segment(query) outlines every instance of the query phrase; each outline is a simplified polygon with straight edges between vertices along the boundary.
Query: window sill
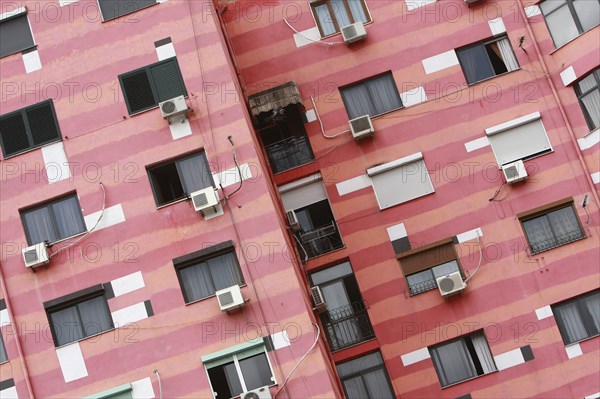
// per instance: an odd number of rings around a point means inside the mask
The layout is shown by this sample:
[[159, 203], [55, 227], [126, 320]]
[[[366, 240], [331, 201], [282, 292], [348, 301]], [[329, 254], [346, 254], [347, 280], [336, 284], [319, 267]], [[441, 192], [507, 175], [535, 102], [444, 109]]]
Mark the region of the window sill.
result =
[[192, 200], [188, 197], [186, 197], [162, 205], [158, 205], [156, 209], [159, 210], [169, 206], [177, 204], [183, 202], [187, 201], [191, 201]]
[[572, 346], [577, 345], [583, 342], [594, 339], [600, 337], [600, 333], [586, 338], [584, 338], [578, 341], [570, 343], [565, 345], [565, 348]]
[[3, 153], [4, 160], [7, 160], [20, 155], [39, 149], [52, 144], [58, 143], [63, 141], [61, 136], [60, 138], [35, 146], [19, 152], [6, 156]]
[[[202, 302], [212, 298], [216, 298], [216, 294], [214, 294], [212, 295], [198, 299], [188, 302], [185, 303], [185, 306], [190, 306], [200, 302]], [[241, 288], [247, 287], [247, 284], [245, 283], [243, 284], [241, 284], [240, 287]]]
[[549, 55], [553, 55], [560, 50], [576, 40], [582, 36], [598, 27], [600, 24], [591, 28], [584, 32], [577, 35], [577, 36], [558, 47], [549, 53]]
[[[51, 247], [57, 244], [59, 244], [65, 242], [74, 238], [79, 237], [88, 233], [90, 232], [87, 230], [86, 230], [68, 237], [49, 243], [50, 248]], [[36, 245], [34, 244], [29, 244], [32, 245]]]
[[464, 383], [483, 377], [489, 375], [499, 372], [499, 370], [495, 370], [488, 373], [480, 375], [457, 382], [444, 386], [441, 387], [442, 390]]
[[520, 71], [521, 69], [520, 67], [511, 71], [507, 71], [507, 72], [492, 76], [482, 80], [476, 82], [470, 83], [467, 82], [467, 86], [470, 87], [474, 86], [481, 83], [486, 82], [499, 77], [504, 76], [505, 76], [514, 72]]
[[10, 362], [10, 359], [8, 359], [2, 362], [0, 362], [0, 366], [6, 364]]

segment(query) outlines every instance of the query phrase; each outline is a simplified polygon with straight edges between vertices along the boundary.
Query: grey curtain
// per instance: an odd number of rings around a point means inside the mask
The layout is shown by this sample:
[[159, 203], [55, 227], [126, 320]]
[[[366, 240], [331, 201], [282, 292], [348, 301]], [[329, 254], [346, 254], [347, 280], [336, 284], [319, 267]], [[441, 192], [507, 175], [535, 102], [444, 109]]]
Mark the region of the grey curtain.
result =
[[577, 84], [579, 89], [580, 93], [590, 92], [580, 99], [586, 110], [592, 124], [591, 128], [596, 128], [600, 127], [600, 92], [593, 72]]
[[346, 8], [344, 4], [344, 0], [330, 0], [330, 3], [333, 10], [340, 29], [351, 24], [351, 21], [347, 13]]
[[342, 94], [349, 118], [352, 119], [365, 115], [376, 116], [378, 113], [373, 103], [370, 98], [369, 90], [365, 84], [361, 84], [343, 89]]
[[104, 297], [97, 297], [78, 304], [79, 312], [81, 319], [83, 331], [85, 336], [90, 336], [112, 328], [112, 319], [110, 314]]
[[441, 385], [445, 386], [477, 376], [477, 373], [472, 360], [464, 341], [461, 339], [456, 341], [431, 349], [432, 358], [437, 367], [440, 378]]
[[33, 211], [29, 211], [23, 214], [31, 245], [46, 241], [53, 242], [59, 240], [55, 232], [49, 208], [45, 207]]
[[536, 252], [540, 249], [553, 243], [554, 237], [550, 224], [547, 218], [543, 216], [523, 222], [523, 227], [534, 252]]
[[216, 291], [238, 284], [242, 284], [242, 276], [233, 251], [207, 260], [192, 266], [184, 268], [179, 271], [184, 291], [188, 302], [204, 298], [215, 294]]
[[241, 283], [242, 280], [236, 258], [234, 252], [230, 252], [223, 255], [207, 260], [207, 262], [214, 284], [216, 290], [220, 290]]
[[207, 165], [203, 153], [198, 155], [182, 160], [177, 163], [178, 171], [185, 191], [188, 195], [196, 191], [212, 186], [212, 175], [208, 169], [207, 171]]
[[56, 337], [56, 346], [63, 345], [80, 339], [84, 337], [78, 316], [76, 307], [74, 306], [51, 313], [50, 318]]
[[600, 291], [595, 294], [582, 299], [581, 304], [584, 309], [589, 313], [590, 317], [590, 328], [593, 330], [589, 332], [594, 335], [600, 333]]
[[562, 320], [563, 332], [568, 336], [564, 337], [566, 343], [571, 343], [579, 341], [588, 337], [588, 334], [581, 316], [576, 302], [571, 302], [559, 306], [554, 310], [558, 313], [558, 317]]
[[348, 0], [348, 4], [355, 22], [361, 21], [361, 22], [365, 23], [367, 22], [367, 18], [360, 0]]
[[483, 333], [478, 333], [471, 336], [471, 340], [472, 342], [483, 370], [483, 373], [486, 374], [496, 370], [496, 367], [486, 339]]
[[0, 333], [0, 363], [2, 363], [9, 359], [8, 358], [3, 339], [2, 335]]
[[70, 198], [54, 203], [52, 206], [57, 225], [59, 238], [66, 238], [82, 232], [86, 230], [79, 205], [76, 197], [70, 197]]
[[390, 388], [389, 381], [382, 357], [379, 351], [348, 362], [342, 363], [336, 366], [339, 375], [342, 380], [348, 399], [392, 399], [395, 397]]
[[359, 84], [342, 89], [342, 95], [350, 120], [364, 115], [375, 116], [401, 107], [402, 105], [395, 83], [391, 74], [389, 73], [384, 75]]

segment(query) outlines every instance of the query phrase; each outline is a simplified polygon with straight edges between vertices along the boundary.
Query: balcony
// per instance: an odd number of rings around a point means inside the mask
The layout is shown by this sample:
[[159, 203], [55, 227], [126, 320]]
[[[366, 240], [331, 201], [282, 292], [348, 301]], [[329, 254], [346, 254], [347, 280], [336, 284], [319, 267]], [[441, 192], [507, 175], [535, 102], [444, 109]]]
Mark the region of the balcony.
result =
[[313, 157], [312, 151], [306, 137], [302, 136], [303, 137], [289, 137], [266, 146], [265, 148], [272, 170], [274, 174], [278, 173], [303, 165], [312, 161]]
[[345, 306], [329, 310], [321, 315], [321, 319], [324, 326], [325, 332], [331, 351], [334, 352], [360, 343], [366, 341], [375, 337], [367, 312], [366, 307], [363, 301], [358, 301]]
[[299, 240], [301, 244], [300, 253], [306, 253], [308, 258], [313, 258], [335, 250], [343, 247], [343, 243], [334, 220], [330, 224], [308, 231], [299, 233]]

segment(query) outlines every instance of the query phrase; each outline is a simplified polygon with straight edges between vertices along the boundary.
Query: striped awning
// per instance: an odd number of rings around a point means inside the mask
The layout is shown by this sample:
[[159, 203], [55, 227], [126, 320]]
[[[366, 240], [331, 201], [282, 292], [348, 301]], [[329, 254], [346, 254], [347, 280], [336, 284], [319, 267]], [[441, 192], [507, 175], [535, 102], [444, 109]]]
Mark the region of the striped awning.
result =
[[268, 112], [276, 109], [285, 107], [291, 104], [302, 104], [302, 102], [298, 88], [295, 82], [293, 81], [278, 86], [256, 94], [249, 96], [249, 104], [252, 116], [256, 118], [261, 112]]

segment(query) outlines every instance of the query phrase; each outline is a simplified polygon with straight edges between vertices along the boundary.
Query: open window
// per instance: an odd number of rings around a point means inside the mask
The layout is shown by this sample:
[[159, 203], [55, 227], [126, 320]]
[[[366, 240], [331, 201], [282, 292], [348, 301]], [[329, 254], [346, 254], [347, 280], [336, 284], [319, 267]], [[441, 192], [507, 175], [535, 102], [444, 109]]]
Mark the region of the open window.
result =
[[359, 343], [375, 337], [374, 332], [371, 325], [367, 310], [350, 263], [346, 262], [321, 270], [310, 275], [311, 285], [319, 287], [327, 305], [327, 311], [320, 314], [331, 351], [336, 351]]
[[296, 233], [296, 240], [300, 255], [310, 259], [343, 247], [343, 243], [320, 175], [313, 175], [280, 187], [279, 190], [286, 212], [294, 212], [300, 227], [300, 231]]
[[365, 0], [312, 0], [310, 4], [317, 26], [322, 37], [325, 37], [340, 32], [341, 28], [357, 22], [361, 22], [366, 23], [371, 22], [371, 18], [365, 2]]
[[600, 68], [597, 68], [574, 84], [574, 88], [578, 98], [581, 107], [587, 122], [590, 131], [600, 128]]
[[478, 43], [456, 50], [459, 61], [468, 83], [473, 84], [489, 78], [519, 69], [519, 65], [512, 49], [511, 43], [506, 35]]

